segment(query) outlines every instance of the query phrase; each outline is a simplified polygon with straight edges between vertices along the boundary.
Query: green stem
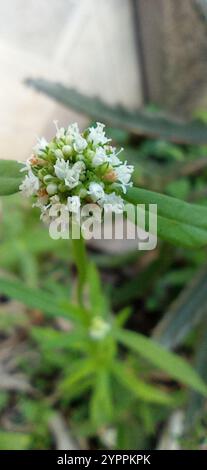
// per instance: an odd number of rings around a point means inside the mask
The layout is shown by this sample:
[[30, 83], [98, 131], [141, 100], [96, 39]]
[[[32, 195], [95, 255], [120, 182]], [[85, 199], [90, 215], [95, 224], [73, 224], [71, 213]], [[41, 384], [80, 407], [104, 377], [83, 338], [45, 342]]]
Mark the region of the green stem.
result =
[[77, 295], [80, 305], [83, 305], [83, 292], [86, 280], [87, 268], [87, 256], [85, 244], [85, 241], [81, 235], [79, 239], [72, 239], [73, 251], [74, 260], [76, 265], [78, 276]]

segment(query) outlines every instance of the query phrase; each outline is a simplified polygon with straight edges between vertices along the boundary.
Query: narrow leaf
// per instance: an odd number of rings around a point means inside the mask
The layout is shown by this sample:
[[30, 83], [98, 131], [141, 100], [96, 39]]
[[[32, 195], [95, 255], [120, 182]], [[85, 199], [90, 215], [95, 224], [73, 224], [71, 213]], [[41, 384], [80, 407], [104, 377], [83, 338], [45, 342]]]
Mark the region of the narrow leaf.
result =
[[170, 307], [162, 319], [157, 325], [154, 331], [153, 336], [156, 341], [168, 348], [173, 348], [180, 344], [185, 337], [192, 331], [195, 326], [201, 322], [207, 312], [207, 267], [202, 268], [192, 281], [181, 293], [176, 300]]
[[79, 331], [78, 333], [75, 331], [68, 332], [58, 331], [48, 327], [33, 327], [31, 331], [31, 335], [40, 345], [44, 349], [65, 349], [77, 351], [85, 351], [85, 338], [83, 334]]
[[5, 195], [9, 195], [15, 193], [19, 191], [19, 187], [23, 178], [24, 174], [20, 173], [20, 170], [22, 166], [21, 164], [15, 161], [11, 160], [0, 160], [0, 194], [1, 196]]
[[110, 377], [107, 371], [101, 369], [97, 374], [95, 379], [95, 383], [93, 389], [93, 393], [91, 398], [90, 407], [90, 414], [92, 422], [97, 427], [105, 425], [111, 421], [113, 414], [113, 406], [111, 394], [111, 390]]
[[173, 378], [207, 396], [207, 387], [199, 376], [195, 371], [184, 359], [173, 353], [168, 351], [153, 340], [142, 335], [143, 334], [136, 333], [126, 330], [114, 330], [115, 338], [126, 347], [136, 352], [153, 364], [155, 366], [163, 370]]
[[145, 382], [137, 377], [136, 376], [133, 371], [128, 368], [126, 364], [125, 365], [119, 361], [114, 365], [113, 370], [113, 374], [116, 378], [120, 384], [121, 384], [135, 395], [137, 398], [149, 403], [157, 403], [165, 405], [169, 405], [173, 403], [173, 401], [169, 394], [159, 390], [159, 388]]
[[42, 79], [27, 79], [26, 83], [68, 107], [87, 115], [99, 121], [105, 122], [113, 127], [117, 127], [126, 130], [131, 133], [139, 135], [145, 135], [152, 137], [164, 139], [176, 142], [192, 144], [203, 144], [207, 143], [207, 136], [206, 125], [198, 121], [192, 122], [186, 122], [173, 120], [160, 113], [152, 113], [141, 110], [134, 112], [129, 111], [121, 107], [111, 107], [101, 101], [95, 97], [91, 98], [58, 83], [52, 82]]
[[105, 316], [107, 310], [106, 307], [106, 299], [102, 288], [98, 271], [93, 263], [90, 263], [89, 269], [88, 272], [88, 282], [89, 290], [90, 306], [95, 316]]
[[39, 289], [34, 289], [30, 287], [25, 286], [25, 284], [20, 281], [7, 279], [0, 277], [0, 293], [14, 299], [18, 300], [23, 303], [29, 307], [38, 309], [44, 312], [50, 316], [61, 316], [69, 318], [77, 319], [82, 313], [81, 309], [65, 301], [61, 301], [52, 295], [43, 291]]
[[129, 307], [125, 307], [116, 314], [114, 321], [116, 326], [123, 327], [125, 325], [129, 318], [132, 312], [132, 309]]
[[83, 300], [83, 291], [86, 280], [87, 272], [87, 260], [85, 243], [84, 239], [81, 237], [78, 239], [72, 239], [73, 253], [74, 259], [78, 272], [78, 295], [80, 304], [82, 304]]
[[[191, 391], [190, 397], [186, 413], [186, 421], [185, 426], [186, 430], [192, 429], [195, 426], [196, 422], [204, 416], [206, 412], [206, 399], [199, 394], [195, 391]], [[195, 360], [195, 367], [198, 372], [207, 385], [207, 369], [206, 365], [207, 351], [207, 330], [205, 328], [204, 333], [199, 346], [197, 352]]]
[[157, 221], [158, 227], [158, 235], [160, 238], [175, 244], [190, 248], [200, 247], [207, 244], [207, 208], [202, 206], [190, 204], [175, 198], [158, 193], [139, 188], [129, 188], [125, 197], [126, 201], [133, 204], [146, 204], [146, 212], [149, 211], [148, 204], [156, 204], [158, 215]]
[[64, 378], [61, 382], [59, 386], [59, 388], [61, 391], [70, 393], [74, 388], [80, 384], [86, 379], [90, 378], [90, 376], [94, 373], [95, 369], [94, 361], [93, 363], [90, 359], [80, 359], [75, 361], [73, 359], [73, 364], [70, 371], [68, 373], [67, 377]]

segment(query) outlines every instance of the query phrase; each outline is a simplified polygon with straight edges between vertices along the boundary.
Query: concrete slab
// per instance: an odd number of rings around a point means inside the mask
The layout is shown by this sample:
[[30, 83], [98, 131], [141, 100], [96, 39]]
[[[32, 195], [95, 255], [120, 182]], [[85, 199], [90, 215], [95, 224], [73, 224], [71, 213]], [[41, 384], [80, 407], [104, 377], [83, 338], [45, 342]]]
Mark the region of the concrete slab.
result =
[[63, 29], [68, 21], [72, 20], [74, 12], [80, 0], [8, 0], [5, 2], [0, 2], [0, 38], [7, 42], [11, 45], [20, 47], [24, 50], [32, 52], [42, 56], [47, 56], [53, 54], [58, 43]]
[[75, 0], [9, 0], [0, 3], [0, 62], [1, 66], [0, 79], [0, 158], [25, 159], [31, 151], [36, 135], [45, 135], [49, 137], [53, 131], [52, 121], [57, 118], [65, 125], [70, 121], [78, 120], [80, 124], [85, 125], [86, 119], [82, 119], [73, 112], [55, 104], [52, 100], [25, 87], [23, 80], [27, 77], [42, 77], [62, 82], [90, 95], [96, 94], [106, 101], [113, 104], [119, 102], [129, 107], [137, 107], [142, 101], [139, 72], [137, 62], [133, 32], [130, 6], [131, 0]]

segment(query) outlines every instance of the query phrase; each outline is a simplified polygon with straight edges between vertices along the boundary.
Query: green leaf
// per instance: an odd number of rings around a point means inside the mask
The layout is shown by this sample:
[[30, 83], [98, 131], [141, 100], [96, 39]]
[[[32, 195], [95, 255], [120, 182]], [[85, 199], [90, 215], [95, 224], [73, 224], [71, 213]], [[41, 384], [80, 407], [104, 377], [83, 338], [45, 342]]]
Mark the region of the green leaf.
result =
[[132, 308], [128, 307], [125, 307], [116, 314], [114, 321], [115, 325], [120, 326], [118, 327], [123, 327], [125, 325], [129, 318], [132, 312]]
[[107, 312], [107, 302], [103, 292], [103, 288], [102, 288], [98, 271], [93, 263], [90, 263], [89, 269], [88, 272], [88, 279], [89, 295], [91, 311], [93, 312], [95, 316], [104, 316]]
[[145, 157], [145, 161], [146, 161], [146, 157], [151, 157], [151, 156], [155, 157], [159, 159], [170, 160], [183, 161], [184, 159], [185, 154], [183, 149], [179, 146], [163, 140], [147, 140], [140, 144], [139, 153]]
[[157, 325], [154, 331], [153, 336], [159, 343], [170, 349], [175, 347], [180, 344], [183, 339], [187, 336], [204, 317], [207, 311], [207, 267], [202, 267], [189, 285], [186, 287], [172, 304], [162, 319]]
[[[205, 416], [206, 412], [206, 399], [199, 394], [195, 391], [191, 391], [190, 397], [186, 413], [186, 419], [185, 426], [186, 430], [192, 429], [195, 425], [198, 420]], [[207, 385], [207, 369], [206, 365], [207, 351], [207, 330], [205, 324], [204, 333], [199, 344], [195, 360], [195, 367], [198, 372]]]
[[113, 405], [112, 401], [111, 392], [110, 376], [106, 370], [101, 370], [97, 372], [94, 386], [90, 404], [90, 414], [92, 423], [97, 427], [105, 425], [111, 421], [113, 414]]
[[9, 400], [9, 394], [8, 396], [7, 392], [5, 392], [1, 391], [0, 394], [0, 411], [2, 411], [5, 407], [7, 404]]
[[76, 351], [85, 351], [85, 336], [79, 330], [78, 334], [76, 331], [66, 332], [58, 331], [48, 327], [33, 327], [31, 331], [31, 335], [40, 345], [41, 349], [58, 349], [63, 350], [61, 349]]
[[[191, 204], [169, 196], [139, 188], [129, 188], [125, 197], [126, 201], [133, 204], [156, 204], [158, 216], [157, 220], [158, 228], [158, 236], [164, 240], [168, 241], [175, 244], [190, 248], [200, 247], [207, 244], [207, 208], [202, 206]], [[149, 208], [146, 207], [146, 212], [149, 212]]]
[[195, 371], [184, 359], [173, 353], [168, 351], [153, 340], [142, 335], [143, 334], [136, 333], [126, 330], [122, 330], [116, 329], [114, 333], [117, 340], [126, 347], [139, 354], [150, 362], [155, 366], [163, 370], [173, 378], [207, 396], [207, 387], [199, 376]]
[[85, 358], [87, 359], [82, 359], [74, 360], [66, 378], [65, 378], [60, 382], [59, 389], [65, 393], [68, 392], [70, 395], [70, 392], [74, 393], [74, 391], [75, 387], [84, 382], [84, 380], [89, 378], [94, 374], [95, 370], [95, 363], [91, 359]]
[[62, 316], [67, 318], [71, 318], [76, 321], [83, 313], [82, 309], [65, 301], [61, 301], [52, 295], [43, 291], [39, 289], [33, 289], [26, 286], [20, 281], [7, 279], [0, 277], [0, 293], [9, 297], [13, 298], [22, 302], [29, 307], [38, 309], [44, 312], [50, 316]]
[[173, 181], [166, 186], [165, 189], [165, 190], [169, 196], [178, 198], [179, 199], [185, 200], [189, 198], [191, 189], [191, 184], [190, 180], [186, 178], [181, 178], [178, 180]]
[[160, 113], [152, 113], [148, 111], [141, 110], [134, 112], [129, 111], [121, 107], [111, 107], [101, 101], [95, 97], [91, 98], [58, 83], [52, 82], [42, 79], [29, 79], [25, 82], [31, 86], [44, 93], [66, 106], [89, 116], [96, 120], [105, 122], [113, 127], [124, 129], [131, 133], [139, 135], [146, 135], [150, 137], [159, 138], [176, 142], [192, 144], [202, 144], [207, 143], [207, 129], [206, 125], [198, 121], [190, 122], [184, 122], [171, 119]]
[[127, 365], [119, 361], [114, 364], [113, 370], [113, 374], [116, 378], [120, 384], [121, 384], [136, 396], [137, 398], [149, 403], [157, 403], [167, 405], [173, 404], [173, 401], [169, 394], [159, 390], [159, 388], [149, 384], [138, 378], [131, 369], [128, 368]]
[[24, 433], [12, 432], [0, 431], [0, 450], [25, 450], [29, 448], [30, 442], [30, 435]]
[[84, 303], [83, 302], [83, 289], [86, 281], [87, 271], [87, 257], [86, 252], [85, 241], [81, 236], [78, 240], [78, 237], [77, 239], [73, 238], [72, 241], [73, 253], [74, 259], [78, 272], [78, 296], [80, 304]]
[[23, 178], [23, 174], [19, 172], [22, 167], [23, 166], [21, 164], [15, 161], [11, 160], [0, 160], [0, 194], [1, 196], [5, 195], [9, 195], [15, 193], [19, 191], [19, 187], [21, 183]]

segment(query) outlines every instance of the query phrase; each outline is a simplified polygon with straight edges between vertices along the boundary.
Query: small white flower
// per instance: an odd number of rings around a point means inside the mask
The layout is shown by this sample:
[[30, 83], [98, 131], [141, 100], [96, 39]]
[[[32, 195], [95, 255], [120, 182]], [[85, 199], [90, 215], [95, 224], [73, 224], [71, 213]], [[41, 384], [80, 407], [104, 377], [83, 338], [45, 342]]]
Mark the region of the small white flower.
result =
[[80, 202], [80, 197], [78, 196], [70, 196], [72, 197], [68, 197], [67, 201], [67, 205], [69, 212], [72, 212], [77, 214], [79, 211], [81, 203]]
[[116, 428], [108, 427], [109, 428], [105, 427], [107, 428], [103, 428], [100, 433], [101, 441], [103, 442], [104, 446], [108, 448], [109, 449], [118, 447], [117, 446], [117, 430]]
[[107, 162], [107, 156], [104, 148], [100, 147], [99, 146], [96, 150], [95, 154], [92, 160], [93, 166], [96, 167], [103, 164], [103, 163]]
[[90, 337], [96, 340], [100, 340], [104, 338], [109, 332], [111, 328], [110, 324], [105, 321], [100, 317], [96, 316], [98, 317], [94, 317], [89, 333]]
[[84, 151], [87, 146], [87, 141], [80, 135], [76, 135], [74, 138], [74, 148], [76, 152], [80, 152]]
[[38, 140], [37, 144], [33, 147], [34, 153], [38, 155], [42, 155], [44, 152], [44, 151], [48, 145], [48, 144], [47, 140], [43, 137], [42, 138], [38, 138]]
[[68, 188], [72, 189], [74, 188], [78, 185], [79, 181], [79, 174], [75, 173], [73, 169], [69, 169], [67, 172], [65, 180], [65, 184]]
[[74, 167], [72, 167], [75, 172], [79, 173], [79, 175], [84, 172], [84, 171], [86, 167], [84, 162], [80, 160], [81, 161], [77, 161], [73, 166]]
[[76, 187], [78, 185], [79, 181], [79, 173], [75, 171], [74, 170], [72, 167], [70, 170], [69, 168], [66, 174], [65, 180], [65, 184], [68, 188], [72, 189]]
[[67, 169], [65, 176], [65, 185], [72, 189], [75, 187], [79, 184], [79, 180], [81, 173], [85, 170], [85, 166], [84, 162], [81, 161], [77, 161], [73, 166]]
[[95, 129], [95, 127], [90, 127], [89, 129], [89, 133], [87, 138], [88, 142], [92, 142], [94, 145], [98, 145], [99, 144], [103, 145], [110, 141], [112, 139], [108, 139], [105, 135], [104, 129], [105, 125], [101, 123], [97, 122], [96, 125], [97, 125]]
[[79, 128], [77, 123], [72, 123], [74, 124], [69, 125], [67, 130], [66, 133], [68, 135], [74, 138], [78, 135], [80, 135], [80, 133]]
[[53, 206], [53, 204], [57, 204], [61, 201], [60, 200], [58, 195], [53, 195], [55, 196], [50, 197], [50, 202]]
[[20, 164], [24, 165], [20, 170], [20, 172], [24, 172], [27, 171], [27, 172], [31, 170], [31, 158], [32, 157], [28, 158], [25, 162], [19, 161]]
[[131, 176], [134, 170], [134, 167], [131, 165], [127, 165], [126, 161], [123, 165], [121, 165], [115, 169], [115, 170], [117, 177], [117, 178], [121, 183], [126, 185], [127, 184], [130, 182]]
[[54, 166], [55, 173], [58, 178], [64, 180], [66, 177], [67, 173], [69, 169], [69, 161], [65, 161], [64, 159], [60, 159], [58, 158]]
[[118, 180], [120, 182], [124, 193], [126, 193], [126, 187], [132, 185], [131, 181], [130, 183], [131, 176], [134, 170], [134, 167], [131, 165], [127, 165], [127, 163], [126, 161], [123, 165], [119, 165], [121, 166], [115, 168], [115, 172]]
[[35, 194], [36, 194], [39, 189], [39, 179], [33, 174], [31, 169], [25, 177], [19, 188], [24, 194], [27, 197], [29, 197]]
[[54, 153], [57, 159], [63, 159], [63, 154], [62, 150], [58, 148], [58, 149], [55, 150]]
[[104, 198], [98, 203], [104, 208], [104, 209], [106, 213], [113, 212], [119, 214], [123, 213], [124, 207], [124, 202], [122, 198], [114, 192], [110, 194], [105, 194]]
[[65, 135], [65, 130], [63, 127], [59, 129], [56, 134], [56, 138], [59, 140], [64, 139]]
[[119, 152], [116, 152], [116, 149], [112, 147], [110, 148], [111, 152], [108, 156], [108, 161], [112, 166], [116, 166], [121, 164], [122, 163], [120, 159], [119, 160], [118, 156], [123, 150], [123, 148], [120, 149]]
[[48, 195], [44, 195], [46, 196], [38, 197], [35, 203], [33, 203], [32, 207], [36, 207], [41, 209], [41, 210], [47, 205], [48, 199]]
[[58, 140], [63, 139], [64, 139], [65, 135], [65, 129], [63, 127], [59, 128], [58, 126], [58, 122], [59, 121], [55, 120], [53, 121], [56, 128], [56, 137]]
[[104, 190], [101, 184], [95, 182], [91, 182], [89, 186], [88, 194], [90, 195], [92, 200], [95, 202], [99, 200], [100, 199], [104, 198], [105, 195]]
[[51, 220], [49, 212], [49, 208], [48, 206], [44, 206], [41, 208], [41, 212], [40, 219], [41, 220], [47, 225], [49, 224]]

